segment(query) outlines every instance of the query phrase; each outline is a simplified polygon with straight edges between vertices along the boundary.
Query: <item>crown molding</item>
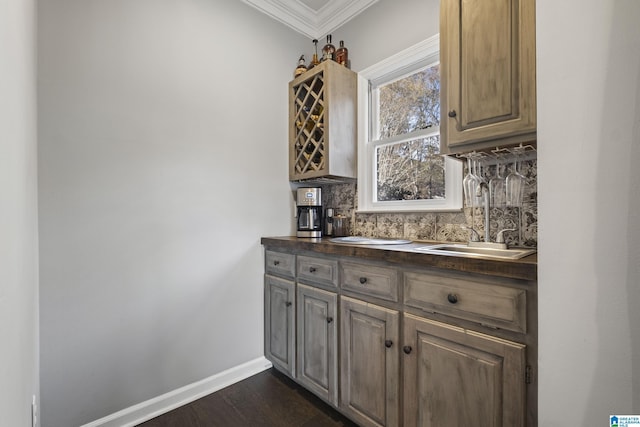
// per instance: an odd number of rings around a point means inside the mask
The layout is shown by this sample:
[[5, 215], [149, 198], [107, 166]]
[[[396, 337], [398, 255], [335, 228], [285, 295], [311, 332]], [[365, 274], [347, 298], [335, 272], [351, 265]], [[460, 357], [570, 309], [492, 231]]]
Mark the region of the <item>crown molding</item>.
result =
[[315, 10], [298, 0], [241, 0], [245, 3], [286, 25], [298, 32], [312, 39], [318, 39], [338, 28], [378, 1], [379, 0], [327, 0], [326, 4]]

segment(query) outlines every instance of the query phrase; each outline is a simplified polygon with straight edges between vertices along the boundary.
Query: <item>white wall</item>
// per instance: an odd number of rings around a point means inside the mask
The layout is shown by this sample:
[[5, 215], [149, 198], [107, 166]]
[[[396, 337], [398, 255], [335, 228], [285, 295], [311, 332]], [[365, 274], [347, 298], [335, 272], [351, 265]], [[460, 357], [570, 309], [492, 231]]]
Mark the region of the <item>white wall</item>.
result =
[[[299, 52], [311, 53], [310, 42], [234, 0], [114, 1], [50, 0], [40, 3], [40, 185], [43, 403], [46, 426], [81, 424], [155, 396], [262, 354], [261, 261], [258, 237], [292, 232], [291, 195], [286, 176], [286, 83]], [[634, 0], [595, 2], [537, 0], [539, 138], [540, 426], [562, 426], [569, 415], [577, 426], [601, 426], [610, 413], [640, 413], [640, 295], [640, 197], [640, 123], [639, 3]], [[438, 1], [383, 0], [334, 33], [334, 41], [346, 40], [354, 70], [361, 69], [434, 34]], [[243, 114], [246, 107], [261, 114]], [[257, 89], [265, 96], [254, 98]]]
[[293, 231], [292, 196], [287, 177], [287, 87], [300, 52], [310, 41], [236, 0], [49, 0], [39, 2], [39, 176], [41, 259], [41, 375], [43, 419], [46, 427], [66, 427], [89, 422], [263, 355], [262, 235], [287, 235]]
[[29, 0], [1, 0], [0, 5], [0, 106], [0, 426], [31, 426], [31, 400], [34, 394], [38, 399], [38, 332], [37, 328], [38, 290], [37, 184], [36, 146], [35, 43], [35, 3]]
[[[439, 29], [439, 0], [381, 0], [332, 33], [333, 44], [337, 46], [340, 40], [345, 40], [345, 46], [349, 49], [349, 57], [351, 61], [351, 67], [355, 72], [364, 69], [438, 33]], [[327, 41], [322, 39], [318, 45], [323, 45]]]
[[538, 111], [539, 264], [540, 386], [540, 426], [550, 427], [570, 424], [588, 427], [607, 425], [609, 414], [640, 414], [640, 59], [640, 2], [633, 0], [599, 1], [567, 1], [537, 0]]

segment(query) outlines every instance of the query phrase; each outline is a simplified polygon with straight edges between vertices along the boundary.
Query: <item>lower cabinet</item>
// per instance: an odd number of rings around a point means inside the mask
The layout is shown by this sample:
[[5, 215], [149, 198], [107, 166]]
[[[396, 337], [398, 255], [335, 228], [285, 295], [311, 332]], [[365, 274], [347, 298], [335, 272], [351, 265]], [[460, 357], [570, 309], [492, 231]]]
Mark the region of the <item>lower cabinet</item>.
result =
[[265, 305], [264, 313], [265, 345], [265, 356], [278, 368], [293, 377], [295, 373], [295, 315], [294, 311], [295, 303], [295, 285], [293, 281], [265, 275], [265, 291], [264, 295]]
[[265, 354], [275, 367], [336, 408], [362, 427], [439, 427], [443, 425], [485, 427], [536, 427], [537, 423], [535, 368], [527, 365], [527, 357], [536, 364], [537, 325], [535, 282], [520, 282], [492, 276], [460, 274], [429, 269], [407, 269], [357, 260], [269, 252], [266, 260], [265, 289]]
[[297, 288], [297, 380], [308, 389], [332, 404], [337, 405], [338, 394], [337, 381], [338, 366], [337, 355], [337, 294], [298, 283]]
[[443, 425], [443, 419], [450, 426], [498, 427], [521, 427], [525, 425], [525, 346], [520, 344], [439, 322], [405, 314], [404, 319], [403, 356], [403, 367], [404, 425], [434, 427]]
[[399, 312], [352, 298], [341, 296], [340, 301], [341, 348], [340, 363], [340, 410], [362, 426], [398, 426], [399, 420]]

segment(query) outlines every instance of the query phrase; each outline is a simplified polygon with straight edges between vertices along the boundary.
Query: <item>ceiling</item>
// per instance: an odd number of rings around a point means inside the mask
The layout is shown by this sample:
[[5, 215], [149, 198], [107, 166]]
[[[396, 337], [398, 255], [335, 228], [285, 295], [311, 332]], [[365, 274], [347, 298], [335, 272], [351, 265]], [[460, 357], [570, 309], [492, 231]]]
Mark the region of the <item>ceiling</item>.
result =
[[241, 0], [245, 3], [312, 39], [319, 39], [332, 32], [378, 1], [379, 0]]

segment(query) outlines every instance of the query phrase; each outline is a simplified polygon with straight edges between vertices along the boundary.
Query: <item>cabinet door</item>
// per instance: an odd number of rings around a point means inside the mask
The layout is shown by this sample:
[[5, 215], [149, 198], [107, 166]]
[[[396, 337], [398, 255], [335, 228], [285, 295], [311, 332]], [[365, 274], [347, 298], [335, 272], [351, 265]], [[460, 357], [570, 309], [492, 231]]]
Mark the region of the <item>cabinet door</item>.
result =
[[442, 323], [406, 314], [404, 320], [403, 360], [404, 374], [404, 426], [415, 426], [434, 427], [443, 425], [485, 427], [516, 427], [525, 425], [525, 346], [512, 342]]
[[337, 406], [337, 333], [336, 329], [337, 317], [337, 294], [304, 285], [298, 283], [297, 295], [297, 378], [299, 382], [319, 396]]
[[398, 426], [399, 402], [398, 398], [399, 356], [398, 344], [399, 332], [399, 315], [397, 311], [378, 306], [347, 297], [340, 297], [340, 322], [341, 327], [340, 382], [340, 408], [361, 426]]
[[494, 147], [510, 141], [514, 143], [535, 139], [536, 119], [535, 59], [535, 0], [443, 0], [441, 4], [441, 124], [442, 152], [455, 153]]
[[265, 275], [265, 307], [264, 311], [265, 335], [265, 357], [272, 362], [275, 367], [293, 377], [295, 368], [295, 315], [294, 311], [295, 301], [294, 282]]

